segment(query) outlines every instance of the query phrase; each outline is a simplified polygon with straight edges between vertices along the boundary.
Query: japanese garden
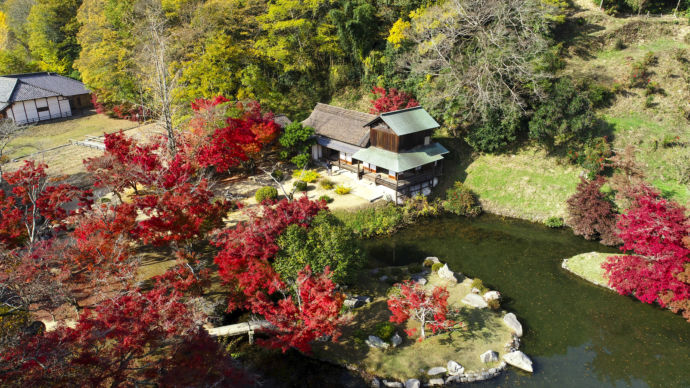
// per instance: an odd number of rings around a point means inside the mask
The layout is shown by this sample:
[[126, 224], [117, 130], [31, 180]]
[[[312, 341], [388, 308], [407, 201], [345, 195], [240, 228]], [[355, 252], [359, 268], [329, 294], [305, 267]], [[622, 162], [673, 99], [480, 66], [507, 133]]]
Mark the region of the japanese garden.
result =
[[455, 387], [690, 387], [690, 0], [90, 0], [0, 0], [0, 387]]

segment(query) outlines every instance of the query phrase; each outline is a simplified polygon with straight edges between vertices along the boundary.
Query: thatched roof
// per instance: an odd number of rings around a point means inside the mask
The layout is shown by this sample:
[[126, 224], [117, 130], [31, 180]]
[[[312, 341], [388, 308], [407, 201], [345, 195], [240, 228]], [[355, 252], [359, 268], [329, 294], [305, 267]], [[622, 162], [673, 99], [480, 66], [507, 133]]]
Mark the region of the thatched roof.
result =
[[302, 122], [303, 125], [313, 127], [316, 134], [325, 137], [360, 147], [367, 147], [369, 140], [369, 128], [363, 126], [377, 117], [377, 116], [369, 114], [332, 106], [326, 104], [318, 103], [308, 118]]

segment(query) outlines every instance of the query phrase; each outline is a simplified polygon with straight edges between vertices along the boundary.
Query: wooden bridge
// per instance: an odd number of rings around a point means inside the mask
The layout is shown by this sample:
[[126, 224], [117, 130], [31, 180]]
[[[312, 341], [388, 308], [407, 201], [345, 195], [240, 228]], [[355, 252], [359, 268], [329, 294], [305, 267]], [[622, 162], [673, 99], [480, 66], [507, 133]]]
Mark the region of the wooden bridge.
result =
[[253, 338], [255, 331], [269, 330], [275, 328], [272, 324], [264, 320], [259, 321], [253, 321], [218, 327], [207, 329], [210, 336], [237, 336], [247, 334], [249, 337], [249, 342], [253, 344]]

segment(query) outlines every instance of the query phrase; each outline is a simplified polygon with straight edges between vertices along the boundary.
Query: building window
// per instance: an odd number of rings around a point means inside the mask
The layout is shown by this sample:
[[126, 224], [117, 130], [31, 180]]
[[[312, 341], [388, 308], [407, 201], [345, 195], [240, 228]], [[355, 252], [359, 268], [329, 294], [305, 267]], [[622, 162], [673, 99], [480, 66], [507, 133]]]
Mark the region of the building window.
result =
[[430, 136], [426, 136], [424, 139], [424, 145], [429, 145], [430, 143]]
[[45, 112], [49, 112], [49, 107], [45, 106], [47, 107], [43, 107], [37, 108], [37, 112], [40, 113]]

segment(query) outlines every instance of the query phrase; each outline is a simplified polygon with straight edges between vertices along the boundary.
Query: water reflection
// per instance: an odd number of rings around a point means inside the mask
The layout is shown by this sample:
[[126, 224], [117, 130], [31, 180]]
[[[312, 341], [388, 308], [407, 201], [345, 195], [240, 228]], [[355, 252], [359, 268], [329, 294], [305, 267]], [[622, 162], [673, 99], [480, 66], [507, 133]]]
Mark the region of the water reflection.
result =
[[579, 253], [607, 249], [601, 245], [575, 237], [568, 230], [554, 231], [542, 226], [516, 220], [504, 220], [491, 216], [483, 216], [477, 219], [445, 218], [426, 222], [388, 238], [365, 242], [365, 248], [370, 258], [370, 265], [402, 265], [419, 261], [428, 256], [437, 256], [443, 261], [447, 261], [453, 270], [484, 279], [484, 283], [501, 291], [506, 298], [503, 307], [516, 311], [526, 330], [523, 350], [534, 358], [537, 366], [534, 376], [510, 372], [499, 379], [476, 386], [575, 387], [690, 387], [690, 325], [680, 317], [650, 305], [645, 305], [583, 281], [568, 274], [560, 268], [561, 260]]

